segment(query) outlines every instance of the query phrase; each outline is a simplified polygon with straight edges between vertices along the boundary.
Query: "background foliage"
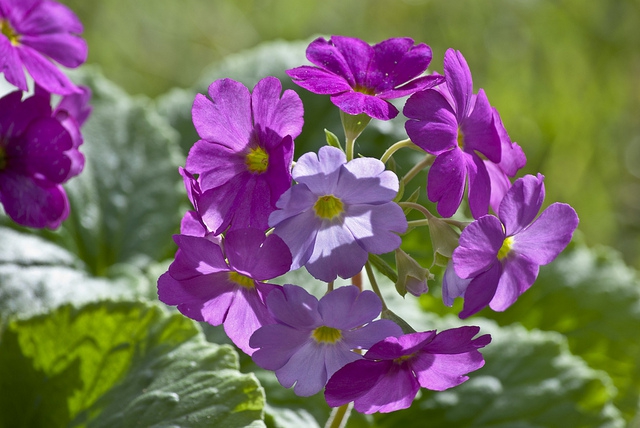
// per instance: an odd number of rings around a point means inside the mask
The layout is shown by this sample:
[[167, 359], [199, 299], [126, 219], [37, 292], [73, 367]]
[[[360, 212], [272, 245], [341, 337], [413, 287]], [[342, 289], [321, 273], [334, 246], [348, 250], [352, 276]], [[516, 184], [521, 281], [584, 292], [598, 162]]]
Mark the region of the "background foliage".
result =
[[[305, 63], [304, 50], [310, 38], [318, 34], [345, 34], [376, 42], [392, 36], [410, 36], [434, 49], [433, 70], [442, 71], [442, 58], [448, 46], [461, 50], [470, 63], [476, 89], [482, 86], [501, 114], [512, 138], [523, 146], [529, 161], [525, 172], [546, 174], [547, 202], [562, 201], [574, 205], [581, 219], [580, 232], [571, 248], [550, 266], [543, 268], [538, 282], [504, 314], [484, 311], [464, 324], [479, 324], [494, 340], [483, 352], [488, 363], [460, 387], [441, 393], [422, 392], [411, 409], [388, 415], [352, 416], [348, 427], [422, 426], [427, 419], [432, 427], [640, 427], [638, 404], [640, 392], [640, 280], [632, 266], [640, 267], [640, 50], [640, 4], [633, 0], [576, 0], [398, 1], [182, 0], [104, 0], [100, 2], [65, 1], [83, 20], [90, 49], [89, 65], [72, 77], [94, 89], [94, 113], [84, 128], [87, 169], [67, 185], [73, 213], [58, 231], [33, 232], [0, 220], [0, 350], [0, 427], [61, 426], [322, 426], [330, 412], [321, 394], [304, 400], [279, 386], [272, 373], [259, 370], [248, 357], [236, 354], [218, 328], [196, 324], [156, 302], [155, 280], [166, 268], [176, 250], [170, 238], [188, 204], [177, 169], [196, 137], [189, 117], [193, 97], [217, 78], [230, 77], [251, 86], [265, 75], [275, 75], [293, 89], [283, 70]], [[460, 324], [454, 309], [443, 307], [437, 284], [421, 299], [398, 297], [391, 282], [377, 275], [390, 305], [417, 329], [446, 328]], [[324, 144], [324, 127], [341, 136], [337, 111], [326, 99], [299, 89], [308, 117], [301, 137], [297, 140], [296, 156]], [[378, 156], [386, 145], [403, 135], [402, 121], [375, 124], [360, 138], [358, 152]], [[423, 230], [414, 230], [403, 241], [403, 247], [428, 267], [433, 256]], [[281, 279], [313, 289], [322, 286], [300, 271]], [[397, 163], [401, 173], [414, 153], [404, 153]], [[413, 181], [424, 190], [424, 175]]]

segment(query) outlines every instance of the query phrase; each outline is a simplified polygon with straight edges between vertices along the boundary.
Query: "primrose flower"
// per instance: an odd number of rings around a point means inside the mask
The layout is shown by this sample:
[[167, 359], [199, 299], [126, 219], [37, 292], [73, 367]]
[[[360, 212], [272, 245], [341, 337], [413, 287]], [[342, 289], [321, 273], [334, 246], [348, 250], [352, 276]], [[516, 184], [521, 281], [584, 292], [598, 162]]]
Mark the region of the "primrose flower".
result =
[[388, 120], [397, 116], [398, 111], [388, 100], [409, 95], [417, 91], [432, 87], [442, 82], [441, 76], [419, 76], [427, 69], [432, 57], [432, 50], [425, 44], [414, 45], [414, 41], [409, 38], [392, 38], [371, 46], [360, 39], [338, 36], [332, 36], [329, 41], [319, 38], [313, 41], [306, 50], [306, 57], [317, 67], [303, 66], [288, 70], [287, 73], [296, 84], [316, 94], [331, 95], [331, 101], [344, 112], [353, 115], [364, 114], [382, 120]]
[[77, 150], [82, 141], [77, 121], [60, 107], [54, 112], [50, 104], [49, 95], [39, 91], [34, 95], [22, 101], [22, 91], [16, 91], [0, 98], [0, 200], [8, 216], [15, 222], [24, 226], [56, 229], [69, 214], [69, 204], [67, 196], [61, 184], [79, 173], [84, 165], [84, 156]]
[[299, 396], [310, 396], [320, 391], [325, 385], [329, 377], [346, 364], [363, 357], [353, 349], [367, 348], [388, 336], [398, 336], [402, 334], [401, 328], [390, 320], [371, 321], [380, 314], [382, 307], [381, 301], [376, 294], [370, 291], [360, 292], [356, 286], [341, 287], [326, 294], [319, 301], [301, 287], [287, 284], [282, 288], [272, 291], [267, 297], [267, 305], [277, 323], [264, 326], [257, 330], [250, 339], [250, 346], [259, 349], [253, 353], [252, 358], [257, 365], [268, 370], [274, 370], [279, 382], [288, 389], [295, 384], [294, 391]]
[[406, 131], [412, 141], [427, 152], [437, 156], [428, 173], [427, 193], [430, 200], [437, 203], [437, 210], [444, 217], [451, 217], [461, 204], [466, 183], [468, 182], [468, 197], [470, 210], [474, 218], [487, 214], [490, 200], [491, 186], [489, 176], [481, 155], [495, 164], [501, 162], [501, 141], [494, 120], [494, 113], [483, 90], [474, 95], [471, 74], [465, 59], [460, 52], [450, 49], [445, 53], [444, 66], [446, 86], [436, 89], [429, 89], [413, 94], [406, 102], [403, 113], [409, 119], [405, 124]]
[[303, 122], [303, 109], [301, 100], [293, 90], [286, 90], [281, 98], [281, 84], [277, 78], [267, 77], [258, 82], [252, 93], [241, 83], [228, 79], [217, 80], [208, 87], [211, 100], [200, 94], [196, 96], [192, 110], [193, 122], [201, 140], [197, 141], [191, 149], [186, 160], [186, 169], [192, 174], [199, 174], [198, 181], [202, 191], [198, 197], [197, 210], [207, 228], [218, 235], [228, 228], [233, 229], [252, 227], [267, 230], [267, 219], [280, 195], [291, 186], [291, 166], [293, 158], [293, 139], [300, 134]]
[[274, 228], [274, 233], [282, 238], [290, 248], [293, 257], [292, 270], [304, 266], [315, 278], [328, 282], [340, 277], [349, 278], [360, 272], [368, 258], [368, 253], [380, 254], [392, 251], [399, 247], [401, 240], [397, 233], [404, 233], [407, 228], [406, 218], [401, 208], [392, 200], [397, 194], [399, 183], [395, 173], [386, 170], [383, 162], [372, 158], [357, 158], [347, 163], [345, 154], [335, 147], [323, 146], [318, 153], [306, 153], [300, 157], [292, 172], [297, 184], [283, 194], [277, 203], [277, 209], [269, 216], [269, 225]]
[[83, 32], [83, 26], [74, 13], [64, 5], [50, 0], [0, 0], [0, 72], [3, 72], [7, 81], [24, 91], [28, 91], [27, 82], [22, 68], [25, 67], [36, 83], [44, 88], [49, 92], [64, 95], [78, 92], [78, 88], [50, 60], [55, 61], [66, 67], [75, 68], [85, 62], [87, 57], [87, 46], [85, 41], [77, 35]]
[[264, 303], [268, 294], [279, 286], [263, 282], [288, 272], [291, 261], [290, 253], [282, 240], [274, 235], [265, 238], [263, 231], [255, 229], [238, 229], [227, 233], [224, 242], [224, 253], [221, 246], [204, 237], [197, 236], [175, 235], [174, 239], [179, 248], [174, 261], [166, 272], [158, 280], [158, 295], [160, 300], [169, 305], [177, 305], [178, 310], [188, 317], [198, 321], [204, 321], [215, 326], [223, 324], [225, 332], [234, 343], [247, 354], [251, 355], [254, 351], [249, 345], [249, 338], [253, 332], [263, 325], [275, 322]]
[[484, 359], [478, 350], [491, 342], [491, 335], [483, 335], [473, 340], [480, 327], [471, 326], [446, 330], [437, 334], [435, 330], [408, 334], [397, 337], [389, 337], [373, 345], [361, 359], [346, 365], [332, 376], [326, 385], [325, 396], [327, 403], [334, 408], [353, 401], [355, 410], [361, 413], [370, 414], [376, 412], [386, 413], [410, 407], [420, 387], [440, 391], [456, 386], [468, 380], [467, 374], [484, 366]]
[[516, 301], [518, 297], [534, 283], [539, 271], [539, 266], [547, 264], [554, 260], [570, 241], [579, 221], [575, 210], [567, 204], [555, 203], [551, 205], [536, 219], [544, 199], [544, 177], [538, 173], [537, 177], [528, 175], [517, 180], [507, 192], [500, 206], [498, 217], [490, 215], [483, 216], [466, 227], [461, 234], [458, 247], [453, 253], [453, 265], [456, 275], [462, 279], [470, 279], [466, 287], [455, 288], [458, 295], [464, 295], [464, 306], [459, 318], [465, 318], [477, 312], [488, 305], [495, 311], [503, 311]]

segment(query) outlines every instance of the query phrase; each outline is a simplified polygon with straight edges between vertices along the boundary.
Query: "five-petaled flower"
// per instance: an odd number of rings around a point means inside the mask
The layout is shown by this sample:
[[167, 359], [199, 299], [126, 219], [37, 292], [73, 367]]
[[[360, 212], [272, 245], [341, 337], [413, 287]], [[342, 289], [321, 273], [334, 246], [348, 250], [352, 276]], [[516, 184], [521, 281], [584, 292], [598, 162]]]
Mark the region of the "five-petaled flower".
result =
[[15, 91], [0, 99], [0, 201], [9, 217], [17, 223], [25, 226], [37, 228], [57, 228], [69, 213], [69, 202], [65, 191], [61, 185], [82, 171], [84, 164], [84, 156], [77, 150], [82, 143], [79, 127], [88, 113], [83, 104], [89, 99], [83, 96], [77, 99], [63, 99], [55, 111], [51, 109], [49, 93], [38, 89], [34, 95], [22, 101], [22, 91]]
[[335, 147], [323, 146], [318, 153], [306, 153], [300, 157], [293, 170], [293, 177], [298, 183], [282, 195], [269, 219], [269, 224], [290, 248], [293, 257], [292, 270], [304, 266], [315, 277], [323, 281], [332, 281], [338, 277], [349, 278], [361, 271], [368, 258], [368, 253], [380, 254], [392, 251], [399, 247], [401, 240], [397, 233], [404, 233], [407, 228], [406, 218], [402, 210], [393, 200], [397, 193], [399, 184], [397, 177], [393, 172], [386, 170], [383, 162], [373, 158], [358, 158], [346, 163], [345, 153]]
[[65, 95], [80, 91], [50, 59], [66, 67], [75, 68], [85, 62], [87, 57], [87, 46], [85, 41], [77, 35], [83, 32], [83, 26], [74, 13], [64, 5], [51, 0], [0, 0], [0, 72], [3, 72], [7, 81], [25, 92], [28, 88], [23, 68], [24, 66], [37, 84], [52, 93]]
[[402, 332], [399, 326], [388, 320], [372, 321], [381, 313], [382, 305], [377, 295], [370, 291], [360, 292], [356, 286], [341, 287], [330, 292], [318, 300], [302, 288], [294, 285], [285, 284], [283, 288], [271, 292], [267, 297], [267, 305], [277, 322], [258, 329], [251, 338], [249, 343], [252, 348], [260, 348], [252, 354], [252, 358], [257, 365], [269, 370], [274, 370], [279, 382], [285, 387], [289, 388], [295, 384], [294, 391], [299, 396], [309, 396], [321, 391], [330, 376], [346, 364], [363, 357], [352, 350], [366, 348], [389, 336], [399, 336]]
[[467, 374], [482, 367], [485, 361], [478, 350], [492, 341], [490, 335], [483, 335], [473, 340], [480, 328], [473, 326], [446, 330], [436, 334], [435, 330], [408, 334], [397, 337], [389, 337], [372, 346], [362, 358], [345, 366], [334, 374], [326, 385], [325, 397], [329, 406], [336, 407], [354, 401], [354, 407], [358, 412], [368, 414], [376, 412], [386, 413], [410, 407], [420, 387], [440, 391], [459, 385], [468, 379]]
[[474, 95], [471, 74], [465, 59], [460, 52], [450, 49], [445, 53], [444, 66], [446, 84], [438, 88], [425, 90], [412, 95], [406, 102], [403, 113], [409, 119], [405, 124], [407, 134], [415, 144], [436, 157], [428, 173], [427, 193], [430, 200], [437, 203], [437, 210], [444, 217], [451, 217], [461, 204], [465, 188], [468, 187], [469, 208], [475, 219], [487, 213], [490, 201], [491, 185], [489, 175], [483, 161], [483, 157], [496, 164], [501, 161], [501, 141], [494, 119], [494, 113], [483, 90]]
[[242, 84], [230, 79], [217, 80], [209, 86], [209, 99], [199, 93], [196, 97], [192, 109], [193, 122], [201, 140], [197, 141], [191, 149], [186, 162], [186, 170], [197, 175], [201, 193], [197, 196], [197, 211], [208, 230], [216, 234], [233, 229], [251, 227], [267, 230], [267, 217], [275, 208], [276, 201], [291, 185], [291, 166], [293, 158], [293, 139], [300, 134], [303, 123], [303, 107], [300, 99], [294, 91], [286, 90], [281, 98], [281, 84], [277, 78], [267, 77], [258, 82], [252, 93]]
[[409, 38], [392, 38], [371, 46], [360, 39], [340, 36], [332, 36], [329, 41], [319, 37], [307, 47], [306, 56], [315, 66], [302, 66], [286, 71], [295, 83], [313, 93], [331, 95], [331, 101], [344, 112], [351, 115], [366, 114], [371, 117], [386, 121], [397, 116], [398, 111], [388, 100], [409, 95], [417, 91], [432, 87], [442, 82], [441, 76], [419, 76], [427, 69], [432, 57], [432, 50], [425, 44], [414, 45], [414, 41]]
[[475, 221], [465, 228], [460, 237], [459, 246], [453, 253], [453, 267], [455, 272], [450, 272], [448, 280], [457, 285], [444, 285], [443, 292], [456, 293], [445, 297], [445, 301], [451, 302], [453, 297], [464, 296], [464, 307], [460, 314], [460, 318], [465, 318], [477, 312], [488, 305], [494, 310], [503, 311], [513, 304], [521, 294], [533, 284], [538, 274], [539, 266], [549, 264], [567, 246], [578, 223], [578, 218], [574, 209], [567, 204], [555, 203], [551, 205], [536, 219], [544, 199], [545, 192], [542, 174], [536, 177], [529, 175], [516, 180], [503, 199], [499, 209], [499, 216], [486, 215]]
[[175, 235], [174, 239], [179, 248], [174, 261], [167, 272], [158, 279], [158, 295], [160, 300], [169, 305], [177, 305], [178, 310], [188, 317], [198, 321], [204, 321], [215, 326], [223, 324], [226, 333], [233, 342], [246, 353], [251, 355], [253, 350], [249, 345], [249, 339], [252, 333], [263, 325], [275, 322], [264, 303], [267, 295], [280, 286], [264, 282], [288, 272], [291, 261], [291, 257], [285, 244], [276, 234], [266, 237], [262, 231], [251, 228], [228, 231], [222, 247], [206, 237], [197, 236]]

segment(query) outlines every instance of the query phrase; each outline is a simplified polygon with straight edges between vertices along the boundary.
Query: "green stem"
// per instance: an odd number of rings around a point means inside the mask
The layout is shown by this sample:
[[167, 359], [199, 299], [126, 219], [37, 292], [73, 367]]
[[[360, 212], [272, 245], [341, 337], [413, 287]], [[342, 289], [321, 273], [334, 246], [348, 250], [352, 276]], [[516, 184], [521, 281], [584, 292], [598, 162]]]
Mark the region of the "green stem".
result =
[[427, 154], [424, 158], [413, 167], [402, 179], [403, 184], [406, 185], [410, 181], [421, 171], [425, 168], [431, 165], [435, 161], [435, 156], [431, 155], [432, 154]]
[[385, 302], [381, 292], [379, 288], [373, 271], [371, 267], [370, 261], [366, 261], [365, 268], [372, 288], [374, 292], [378, 295], [381, 300], [382, 304], [382, 308], [383, 310], [387, 310], [388, 309]]
[[[431, 219], [436, 218], [427, 208], [419, 204], [412, 202], [401, 202], [397, 204], [404, 208], [408, 208], [415, 209], [419, 211], [424, 214], [427, 219], [427, 221]], [[454, 226], [458, 228], [462, 231], [470, 222], [465, 222], [459, 221], [449, 218], [441, 218], [440, 220], [446, 223]]]
[[425, 219], [421, 219], [423, 220], [418, 220], [408, 221], [408, 227], [411, 228], [426, 226], [429, 226], [429, 220]]
[[382, 162], [385, 163], [390, 159], [395, 152], [402, 148], [407, 147], [411, 148], [415, 150], [422, 151], [419, 147], [414, 144], [410, 139], [406, 139], [397, 142], [388, 148], [382, 156], [381, 159]]
[[355, 139], [347, 139], [346, 142], [346, 158], [347, 162], [351, 161], [353, 159], [354, 153]]
[[334, 290], [334, 281], [331, 281], [327, 283], [327, 293], [332, 292], [330, 291]]
[[353, 406], [353, 402], [350, 402], [339, 407], [333, 408], [330, 416], [325, 425], [325, 428], [343, 428], [346, 424], [351, 412]]

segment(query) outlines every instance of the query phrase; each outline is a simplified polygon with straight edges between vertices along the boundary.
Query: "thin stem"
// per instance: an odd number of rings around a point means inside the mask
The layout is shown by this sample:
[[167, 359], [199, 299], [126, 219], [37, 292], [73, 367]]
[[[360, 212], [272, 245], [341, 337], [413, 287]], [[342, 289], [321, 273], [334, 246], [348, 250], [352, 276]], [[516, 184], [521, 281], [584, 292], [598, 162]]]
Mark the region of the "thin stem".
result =
[[363, 290], [362, 283], [362, 274], [363, 273], [359, 272], [351, 278], [352, 282], [352, 285], [356, 286], [361, 291]]
[[331, 281], [327, 283], [327, 293], [330, 293], [328, 292], [333, 291], [334, 287], [334, 281]]
[[347, 139], [346, 142], [346, 156], [347, 162], [351, 161], [353, 159], [354, 153], [355, 139]]
[[339, 407], [333, 408], [330, 416], [325, 425], [325, 428], [344, 428], [350, 415], [351, 411], [353, 407], [353, 402], [350, 402]]
[[421, 171], [425, 168], [431, 165], [435, 161], [435, 156], [430, 154], [426, 154], [426, 156], [411, 169], [402, 179], [403, 184], [407, 184], [410, 181]]
[[[397, 204], [404, 208], [410, 208], [415, 209], [419, 211], [424, 214], [427, 219], [428, 220], [436, 218], [427, 208], [419, 204], [412, 202], [401, 202]], [[446, 223], [454, 226], [458, 228], [462, 231], [470, 222], [465, 222], [459, 221], [449, 218], [440, 218], [440, 220]]]
[[410, 139], [405, 139], [395, 143], [386, 150], [382, 156], [380, 160], [385, 163], [390, 159], [395, 152], [402, 148], [407, 147], [412, 148], [416, 150], [423, 151], [419, 147], [414, 144]]
[[408, 227], [411, 228], [426, 226], [429, 226], [429, 220], [425, 219], [421, 219], [423, 220], [418, 220], [408, 221]]
[[386, 310], [388, 309], [385, 302], [381, 292], [379, 288], [373, 271], [371, 267], [370, 262], [366, 261], [365, 268], [372, 288], [374, 292], [378, 295], [381, 300], [382, 304], [382, 310]]

